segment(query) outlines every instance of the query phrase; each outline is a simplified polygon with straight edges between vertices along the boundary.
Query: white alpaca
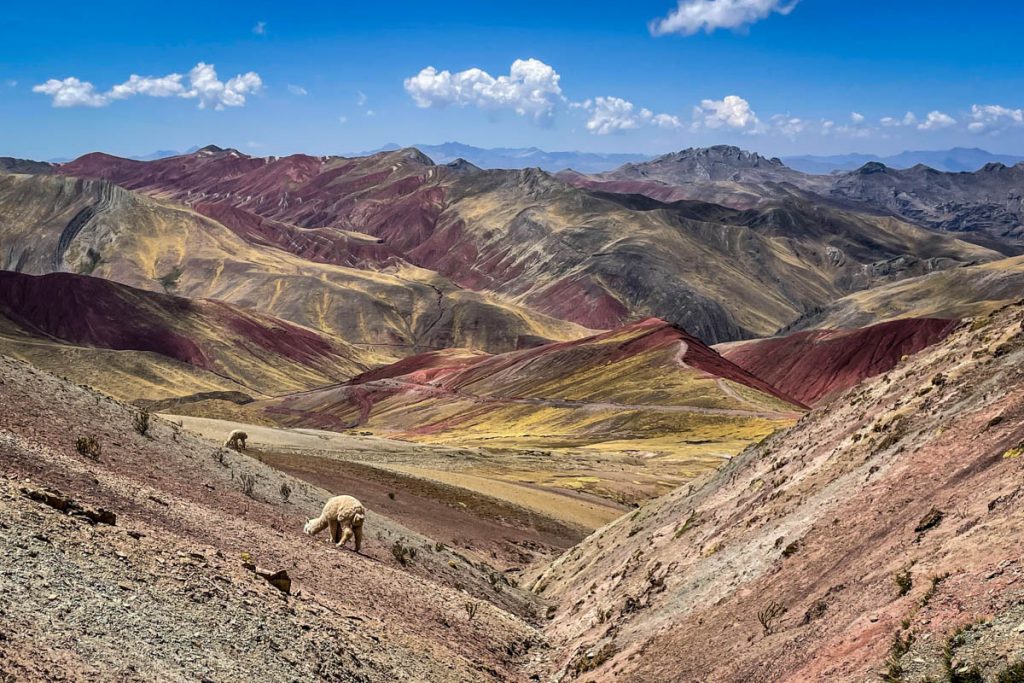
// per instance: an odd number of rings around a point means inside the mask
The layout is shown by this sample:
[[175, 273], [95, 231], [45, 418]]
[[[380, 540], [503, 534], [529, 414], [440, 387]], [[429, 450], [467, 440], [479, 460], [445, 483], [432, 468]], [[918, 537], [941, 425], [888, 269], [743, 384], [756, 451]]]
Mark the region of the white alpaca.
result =
[[241, 451], [245, 449], [248, 436], [244, 431], [237, 429], [231, 432], [224, 445], [225, 447], [233, 449], [237, 451]]
[[350, 538], [354, 538], [355, 551], [360, 552], [363, 534], [363, 527], [366, 511], [362, 504], [352, 496], [342, 495], [333, 497], [326, 502], [321, 514], [318, 518], [307, 520], [303, 530], [311, 536], [317, 534], [325, 528], [329, 528], [332, 542], [336, 543], [339, 547], [343, 546]]

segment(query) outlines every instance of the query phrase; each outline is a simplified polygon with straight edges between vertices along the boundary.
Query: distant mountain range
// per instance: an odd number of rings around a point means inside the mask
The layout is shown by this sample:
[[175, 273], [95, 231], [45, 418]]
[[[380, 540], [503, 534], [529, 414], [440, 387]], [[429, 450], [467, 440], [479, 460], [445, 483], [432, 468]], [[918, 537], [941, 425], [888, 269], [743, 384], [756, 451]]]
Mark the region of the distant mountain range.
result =
[[783, 157], [783, 161], [792, 168], [806, 173], [819, 174], [827, 174], [836, 171], [854, 170], [870, 162], [879, 162], [891, 168], [904, 169], [921, 164], [940, 171], [951, 172], [974, 172], [989, 163], [1001, 163], [1011, 166], [1024, 161], [1024, 156], [1017, 156], [992, 153], [978, 148], [966, 148], [958, 147], [947, 150], [923, 151], [906, 151], [893, 156], [881, 157], [877, 155], [851, 153], [843, 155], [821, 156], [810, 155]]
[[[657, 156], [634, 153], [599, 153], [575, 151], [559, 151], [549, 152], [535, 147], [517, 148], [482, 148], [457, 142], [446, 142], [438, 145], [412, 144], [438, 164], [449, 164], [461, 159], [483, 169], [518, 169], [535, 167], [553, 173], [570, 169], [585, 174], [601, 173], [616, 169], [622, 165], [650, 161]], [[782, 157], [781, 161], [790, 168], [807, 174], [829, 174], [834, 172], [855, 170], [870, 162], [878, 162], [895, 169], [906, 169], [921, 164], [943, 172], [974, 172], [989, 163], [1000, 163], [1011, 166], [1024, 161], [1024, 156], [993, 153], [982, 149], [958, 147], [946, 150], [905, 151], [891, 156], [855, 153], [836, 155], [798, 155]], [[158, 150], [145, 154], [127, 157], [134, 160], [151, 161], [196, 152], [200, 146], [194, 146], [184, 151], [170, 150]], [[403, 147], [394, 143], [390, 143], [372, 150], [346, 153], [345, 156], [366, 156], [382, 152], [397, 151]], [[50, 158], [49, 163], [67, 163], [71, 158]]]
[[[457, 142], [448, 142], [438, 145], [413, 145], [438, 164], [446, 164], [462, 159], [484, 169], [517, 169], [537, 167], [549, 172], [571, 169], [585, 173], [598, 173], [616, 168], [624, 164], [645, 161], [653, 157], [649, 155], [629, 153], [594, 153], [574, 151], [564, 151], [548, 152], [535, 147], [521, 148], [481, 148]], [[391, 143], [375, 150], [359, 154], [364, 155], [401, 149], [399, 145]]]

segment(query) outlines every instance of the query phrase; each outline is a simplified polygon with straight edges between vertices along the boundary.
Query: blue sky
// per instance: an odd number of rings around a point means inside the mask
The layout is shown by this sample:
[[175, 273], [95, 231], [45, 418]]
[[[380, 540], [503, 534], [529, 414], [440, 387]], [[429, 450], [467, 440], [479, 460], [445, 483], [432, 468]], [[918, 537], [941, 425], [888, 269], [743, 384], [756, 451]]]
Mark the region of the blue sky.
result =
[[1024, 22], [1024, 3], [1017, 1], [690, 0], [465, 2], [180, 2], [172, 4], [60, 1], [10, 4], [0, 15], [0, 154], [36, 158], [72, 157], [95, 149], [128, 155], [214, 143], [257, 154], [354, 152], [384, 145], [459, 141], [480, 146], [536, 146], [551, 150], [663, 152], [690, 146], [730, 143], [770, 154], [864, 152], [881, 153], [962, 145], [1024, 154], [1024, 58], [1018, 34]]

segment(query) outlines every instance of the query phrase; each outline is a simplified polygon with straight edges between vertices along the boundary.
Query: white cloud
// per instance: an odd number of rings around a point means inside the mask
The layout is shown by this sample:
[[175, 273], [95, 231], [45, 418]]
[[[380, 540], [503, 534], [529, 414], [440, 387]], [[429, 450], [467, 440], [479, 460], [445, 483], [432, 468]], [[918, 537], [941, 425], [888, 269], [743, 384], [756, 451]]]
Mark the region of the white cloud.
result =
[[5, 81], [5, 83], [8, 87], [15, 87], [18, 85], [18, 81], [13, 79], [9, 79]]
[[851, 112], [850, 117], [851, 121], [856, 125], [862, 124], [865, 120], [865, 116], [863, 114], [856, 112]]
[[347, 123], [349, 119], [345, 116], [339, 116], [338, 121], [339, 119], [339, 123], [343, 125]]
[[936, 110], [929, 113], [924, 121], [917, 126], [917, 130], [925, 131], [940, 130], [952, 126], [956, 124], [956, 120], [950, 116], [940, 111]]
[[368, 102], [368, 96], [361, 91], [357, 91], [357, 95], [356, 102], [358, 107], [364, 107]]
[[308, 91], [303, 87], [299, 85], [292, 84], [288, 84], [287, 87], [288, 91], [294, 95], [299, 96], [304, 96], [308, 94]]
[[808, 127], [808, 122], [800, 118], [787, 115], [773, 115], [770, 120], [772, 130], [788, 138], [793, 139], [805, 131]]
[[606, 135], [636, 129], [642, 126], [649, 126], [670, 129], [681, 128], [683, 124], [678, 117], [662, 113], [657, 115], [645, 108], [637, 109], [632, 102], [616, 97], [597, 97], [592, 100], [588, 99], [582, 103], [574, 103], [571, 107], [585, 109], [590, 115], [586, 125], [588, 131], [596, 135]]
[[509, 75], [494, 77], [479, 68], [473, 68], [453, 74], [447, 70], [439, 71], [432, 66], [424, 68], [415, 76], [405, 79], [404, 88], [418, 107], [473, 106], [486, 110], [512, 109], [519, 116], [529, 117], [539, 123], [549, 122], [553, 115], [557, 104], [564, 99], [559, 83], [560, 76], [552, 67], [536, 59], [517, 60], [512, 64]]
[[375, 111], [372, 109], [368, 109], [365, 111], [365, 115], [369, 117], [375, 116]]
[[234, 77], [226, 82], [220, 81], [213, 65], [200, 62], [189, 73], [191, 89], [185, 96], [190, 97], [198, 97], [201, 110], [210, 106], [217, 110], [222, 110], [226, 107], [244, 106], [248, 94], [259, 92], [262, 88], [262, 78], [256, 73], [251, 71]]
[[708, 33], [720, 28], [736, 29], [747, 26], [765, 18], [774, 12], [787, 16], [796, 6], [800, 0], [679, 0], [677, 8], [669, 13], [666, 17], [650, 22], [649, 27], [651, 34], [655, 36], [674, 34], [691, 35], [702, 30]]
[[890, 117], [884, 117], [880, 120], [880, 124], [884, 127], [891, 128], [905, 126], [914, 126], [917, 122], [917, 116], [912, 112], [908, 111], [902, 118]]
[[974, 104], [971, 109], [971, 121], [968, 125], [968, 130], [975, 133], [982, 133], [986, 132], [997, 133], [1006, 128], [1024, 125], [1024, 109], [1011, 109], [998, 105], [980, 105]]
[[187, 90], [182, 83], [182, 74], [172, 74], [162, 77], [143, 77], [132, 74], [128, 80], [111, 88], [105, 96], [112, 100], [126, 99], [135, 95], [141, 95], [155, 97], [184, 96]]
[[266, 35], [267, 25], [265, 21], [259, 21], [252, 27], [252, 33], [256, 35]]
[[720, 100], [705, 99], [701, 101], [700, 105], [694, 108], [695, 129], [700, 127], [715, 129], [726, 128], [751, 133], [763, 132], [763, 125], [746, 100], [736, 95], [730, 95]]
[[124, 82], [113, 86], [106, 92], [97, 92], [93, 83], [72, 77], [60, 80], [52, 79], [33, 87], [33, 92], [51, 96], [53, 107], [72, 107], [79, 106], [104, 107], [115, 101], [127, 99], [134, 96], [171, 97], [198, 99], [200, 108], [212, 107], [218, 111], [230, 106], [244, 106], [247, 95], [258, 92], [262, 89], [262, 80], [258, 74], [252, 71], [236, 76], [225, 83], [219, 80], [214, 66], [200, 62], [189, 73], [189, 87], [184, 86], [182, 74], [174, 73], [161, 77], [141, 76], [133, 74]]
[[53, 107], [72, 107], [79, 106], [102, 107], [109, 103], [109, 99], [104, 95], [96, 92], [93, 84], [87, 81], [81, 81], [73, 76], [61, 80], [50, 79], [44, 83], [33, 87], [33, 92], [44, 94], [51, 96]]

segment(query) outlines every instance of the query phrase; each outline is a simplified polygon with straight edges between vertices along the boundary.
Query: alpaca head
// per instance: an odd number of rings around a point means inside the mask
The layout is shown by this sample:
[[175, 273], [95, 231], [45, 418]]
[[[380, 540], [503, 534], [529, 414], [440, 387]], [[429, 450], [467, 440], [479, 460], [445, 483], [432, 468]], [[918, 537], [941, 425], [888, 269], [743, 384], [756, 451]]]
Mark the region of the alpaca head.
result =
[[316, 519], [307, 519], [307, 520], [304, 526], [304, 532], [309, 535], [313, 535], [313, 525]]

